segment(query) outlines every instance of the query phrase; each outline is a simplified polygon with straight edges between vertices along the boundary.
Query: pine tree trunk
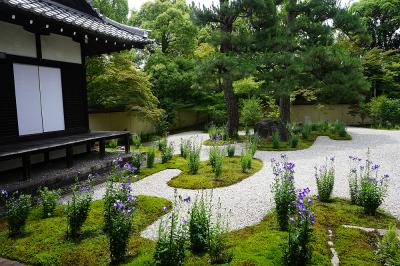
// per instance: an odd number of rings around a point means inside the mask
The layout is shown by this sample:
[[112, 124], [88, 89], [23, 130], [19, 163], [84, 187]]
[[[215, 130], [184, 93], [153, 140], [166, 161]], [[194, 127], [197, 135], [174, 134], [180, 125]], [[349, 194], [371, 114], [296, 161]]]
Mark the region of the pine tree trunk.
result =
[[233, 91], [232, 82], [232, 81], [228, 79], [224, 79], [223, 81], [224, 91], [224, 97], [227, 105], [228, 121], [227, 125], [230, 137], [234, 137], [234, 136], [237, 132], [239, 125], [239, 115], [236, 96], [235, 95]]
[[290, 123], [291, 122], [290, 115], [290, 96], [285, 95], [280, 97], [279, 108], [280, 106], [280, 118], [284, 124]]
[[[222, 75], [222, 84], [224, 93], [224, 97], [226, 102], [227, 107], [228, 121], [227, 125], [230, 138], [233, 137], [237, 132], [239, 125], [239, 115], [236, 96], [235, 95], [233, 89], [232, 81], [230, 77], [226, 66], [222, 65], [220, 68], [220, 72]], [[220, 22], [221, 41], [220, 52], [224, 54], [225, 53], [229, 53], [233, 51], [231, 37], [233, 26], [234, 18], [229, 16], [229, 14], [222, 14], [225, 15]], [[228, 0], [220, 0], [220, 7], [221, 5]]]
[[[294, 26], [296, 18], [296, 11], [295, 7], [297, 3], [297, 0], [289, 0], [289, 7], [287, 17], [287, 28], [289, 40], [287, 48], [288, 53], [289, 52], [293, 52], [293, 34]], [[285, 124], [290, 123], [291, 119], [290, 118], [290, 94], [286, 95], [282, 95], [280, 98], [279, 104], [280, 108], [280, 117], [283, 123]], [[294, 87], [293, 90], [295, 89]]]

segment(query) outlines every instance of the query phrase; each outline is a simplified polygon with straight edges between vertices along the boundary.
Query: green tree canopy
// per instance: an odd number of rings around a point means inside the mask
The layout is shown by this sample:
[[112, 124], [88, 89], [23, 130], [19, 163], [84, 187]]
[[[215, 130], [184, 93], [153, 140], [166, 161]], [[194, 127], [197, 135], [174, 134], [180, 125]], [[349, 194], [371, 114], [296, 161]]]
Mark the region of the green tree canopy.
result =
[[111, 56], [105, 56], [89, 58], [87, 64], [88, 96], [89, 106], [93, 108], [106, 109], [121, 109], [136, 110], [140, 112], [150, 119], [156, 120], [162, 111], [157, 108], [158, 102], [157, 98], [152, 94], [150, 81], [146, 75], [135, 67], [132, 62], [127, 53], [120, 54], [116, 53]]
[[363, 23], [367, 28], [367, 31], [371, 38], [371, 42], [366, 46], [369, 48], [379, 47], [380, 49], [387, 50], [395, 50], [400, 49], [400, 0], [361, 0], [352, 4], [351, 10], [356, 14], [360, 16]]
[[122, 23], [126, 23], [128, 18], [129, 11], [128, 2], [127, 0], [93, 0], [93, 5], [97, 8], [99, 9], [100, 13], [118, 22]]

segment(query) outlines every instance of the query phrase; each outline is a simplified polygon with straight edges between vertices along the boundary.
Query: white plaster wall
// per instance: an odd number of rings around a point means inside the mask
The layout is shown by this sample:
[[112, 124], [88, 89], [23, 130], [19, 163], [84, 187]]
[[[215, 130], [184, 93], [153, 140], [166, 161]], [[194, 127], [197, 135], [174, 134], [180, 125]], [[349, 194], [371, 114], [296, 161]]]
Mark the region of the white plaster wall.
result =
[[22, 26], [15, 25], [10, 23], [2, 22], [0, 20], [0, 36], [2, 36], [0, 40], [0, 52], [15, 55], [30, 57], [37, 57], [36, 48], [36, 42], [34, 34], [24, 30]]
[[48, 35], [41, 35], [41, 40], [42, 58], [45, 59], [66, 62], [81, 64], [82, 63], [80, 43], [74, 41], [70, 38], [65, 36], [54, 34]]

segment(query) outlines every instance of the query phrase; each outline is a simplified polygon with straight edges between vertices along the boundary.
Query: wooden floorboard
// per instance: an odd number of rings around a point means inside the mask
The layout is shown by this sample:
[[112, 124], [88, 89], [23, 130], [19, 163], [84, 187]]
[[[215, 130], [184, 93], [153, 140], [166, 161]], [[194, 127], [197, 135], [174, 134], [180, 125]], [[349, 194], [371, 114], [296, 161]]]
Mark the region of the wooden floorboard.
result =
[[91, 141], [95, 142], [104, 139], [108, 139], [122, 137], [130, 133], [125, 131], [100, 131], [89, 133], [77, 134], [59, 137], [56, 137], [40, 140], [29, 141], [12, 144], [0, 145], [0, 157], [6, 157], [17, 156], [28, 153], [34, 153], [52, 149], [63, 148], [69, 145], [74, 145]]

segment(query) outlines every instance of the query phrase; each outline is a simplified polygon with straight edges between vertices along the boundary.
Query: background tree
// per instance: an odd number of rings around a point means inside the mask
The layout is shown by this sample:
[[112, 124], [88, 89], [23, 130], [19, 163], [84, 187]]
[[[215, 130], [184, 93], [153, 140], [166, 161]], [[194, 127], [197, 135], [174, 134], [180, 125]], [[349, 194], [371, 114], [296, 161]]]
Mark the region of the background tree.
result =
[[239, 118], [238, 101], [233, 89], [233, 82], [246, 76], [246, 72], [250, 72], [250, 61], [249, 48], [251, 40], [247, 38], [249, 30], [248, 26], [248, 19], [256, 8], [263, 5], [265, 1], [246, 1], [236, 0], [232, 1], [224, 0], [220, 0], [218, 6], [212, 5], [210, 8], [193, 6], [193, 17], [198, 24], [208, 26], [212, 31], [211, 43], [219, 50], [211, 56], [206, 58], [201, 62], [204, 66], [202, 70], [208, 70], [205, 73], [209, 74], [209, 77], [215, 81], [218, 90], [223, 92], [226, 105], [228, 118], [227, 125], [230, 136], [235, 134], [239, 127]]
[[351, 11], [358, 15], [361, 19], [362, 23], [367, 27], [367, 31], [371, 38], [371, 42], [367, 43], [364, 45], [371, 49], [377, 47], [383, 50], [396, 50], [400, 49], [400, 1], [396, 0], [361, 0], [354, 3], [351, 7]]
[[108, 17], [109, 18], [121, 23], [126, 23], [128, 18], [129, 10], [128, 4], [127, 0], [93, 0], [93, 5], [97, 8], [99, 9], [100, 13]]
[[[321, 1], [317, 0], [304, 1], [290, 0], [276, 2], [275, 9], [278, 14], [279, 21], [273, 25], [275, 35], [271, 38], [271, 42], [264, 47], [264, 58], [259, 68], [260, 78], [266, 81], [265, 85], [267, 89], [273, 90], [279, 99], [280, 111], [280, 117], [284, 123], [290, 122], [290, 96], [300, 90], [304, 92], [311, 91], [327, 96], [334, 87], [338, 88], [337, 84], [342, 84], [353, 79], [359, 79], [351, 83], [351, 90], [362, 92], [364, 86], [368, 86], [362, 75], [360, 65], [354, 60], [338, 61], [333, 57], [345, 53], [332, 46], [335, 42], [335, 35], [342, 34], [349, 38], [353, 38], [357, 34], [361, 35], [363, 31], [359, 21], [344, 9], [339, 7], [338, 2], [334, 0]], [[264, 31], [271, 32], [271, 25], [259, 29], [259, 34], [265, 34]], [[351, 75], [346, 70], [356, 66]], [[347, 59], [348, 54], [339, 58]], [[309, 62], [317, 62], [310, 66]], [[317, 64], [322, 62], [329, 65]]]
[[[145, 73], [138, 69], [136, 65], [133, 63], [134, 51], [126, 51], [109, 55], [96, 56], [86, 59], [88, 98], [89, 108], [116, 110], [136, 110], [143, 114], [149, 119], [155, 121], [163, 112], [158, 107], [158, 99], [153, 95], [151, 82]], [[102, 14], [121, 23], [126, 23], [129, 11], [127, 0], [94, 0], [93, 5], [98, 8]]]
[[88, 99], [89, 105], [93, 108], [113, 110], [135, 110], [140, 112], [147, 118], [154, 121], [162, 114], [162, 110], [158, 109], [158, 100], [152, 93], [151, 88], [151, 84], [147, 76], [135, 67], [131, 60], [128, 53], [115, 53], [110, 57], [105, 56], [89, 58], [87, 62]]
[[144, 57], [144, 70], [148, 74], [153, 85], [153, 92], [160, 101], [160, 107], [166, 110], [165, 116], [158, 122], [167, 125], [172, 123], [175, 116], [176, 109], [189, 104], [193, 105], [193, 98], [196, 93], [192, 88], [194, 73], [194, 51], [197, 46], [197, 29], [190, 19], [189, 9], [184, 0], [173, 1], [171, 0], [155, 0], [157, 1], [144, 3], [140, 10], [132, 14], [129, 23], [151, 30], [150, 37], [156, 40], [156, 45], [146, 51]]

